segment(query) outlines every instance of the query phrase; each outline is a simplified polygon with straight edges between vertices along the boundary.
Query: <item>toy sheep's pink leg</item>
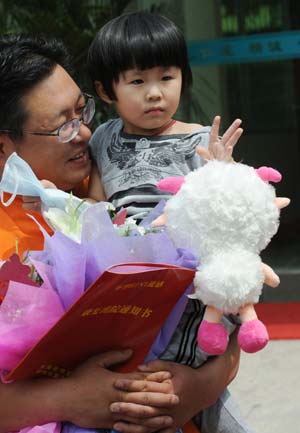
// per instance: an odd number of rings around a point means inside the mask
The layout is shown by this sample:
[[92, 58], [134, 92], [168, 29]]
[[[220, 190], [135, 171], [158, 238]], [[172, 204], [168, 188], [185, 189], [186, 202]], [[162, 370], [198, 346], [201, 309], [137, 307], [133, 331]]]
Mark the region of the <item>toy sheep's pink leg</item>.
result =
[[242, 350], [249, 353], [253, 353], [258, 351], [264, 348], [269, 341], [269, 337], [268, 332], [264, 324], [258, 319], [253, 305], [249, 304], [239, 309], [240, 316], [242, 323], [238, 335], [238, 342]]
[[199, 327], [198, 334], [198, 343], [201, 349], [207, 353], [213, 355], [218, 355], [224, 353], [227, 347], [228, 343], [228, 335], [227, 331], [224, 326], [220, 323], [223, 313], [215, 308], [207, 305], [203, 319]]

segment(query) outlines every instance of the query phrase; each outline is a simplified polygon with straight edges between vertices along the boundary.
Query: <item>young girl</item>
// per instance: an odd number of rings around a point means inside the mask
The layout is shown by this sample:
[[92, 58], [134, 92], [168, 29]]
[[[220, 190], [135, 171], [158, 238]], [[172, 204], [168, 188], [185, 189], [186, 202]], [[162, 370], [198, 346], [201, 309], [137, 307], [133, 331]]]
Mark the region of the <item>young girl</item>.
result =
[[196, 124], [185, 123], [174, 119], [180, 100], [181, 95], [192, 83], [192, 75], [188, 60], [186, 43], [182, 34], [175, 24], [162, 16], [145, 12], [137, 12], [118, 17], [109, 22], [99, 31], [89, 49], [88, 68], [99, 97], [109, 104], [114, 104], [120, 118], [108, 121], [97, 128], [90, 142], [92, 156], [97, 165], [93, 169], [90, 181], [89, 196], [97, 201], [102, 200], [111, 201], [117, 209], [126, 207], [129, 215], [141, 218], [163, 198], [167, 195], [157, 190], [156, 185], [160, 179], [170, 176], [182, 176], [204, 164], [204, 160], [194, 151], [199, 144], [203, 149], [219, 146], [224, 155], [215, 155], [220, 158], [230, 158], [233, 147], [242, 133], [241, 122], [238, 118], [226, 132], [220, 141], [218, 136], [220, 117], [215, 118], [212, 128]]
[[[90, 179], [89, 196], [97, 201], [104, 200], [111, 201], [117, 209], [126, 207], [129, 214], [141, 219], [166, 195], [156, 189], [156, 184], [160, 179], [170, 176], [183, 176], [204, 164], [206, 158], [230, 159], [233, 148], [242, 133], [239, 119], [235, 120], [222, 137], [219, 137], [220, 116], [216, 117], [211, 128], [196, 124], [185, 123], [174, 119], [182, 92], [188, 88], [193, 80], [188, 60], [186, 43], [182, 34], [176, 25], [161, 15], [144, 12], [136, 12], [120, 16], [107, 23], [97, 34], [89, 50], [88, 61], [88, 68], [97, 93], [101, 99], [110, 104], [114, 104], [120, 117], [100, 125], [93, 134], [90, 144], [92, 157], [95, 162]], [[171, 341], [161, 358], [189, 365], [196, 368], [206, 361], [207, 355], [198, 348], [195, 336], [205, 307], [197, 301], [190, 300]], [[195, 419], [202, 433], [243, 433], [250, 432], [233, 403], [228, 391], [225, 391], [216, 404], [202, 411]], [[224, 318], [229, 329], [233, 327], [229, 320]], [[120, 431], [125, 426], [120, 423], [115, 426]], [[195, 149], [200, 145], [199, 152]]]

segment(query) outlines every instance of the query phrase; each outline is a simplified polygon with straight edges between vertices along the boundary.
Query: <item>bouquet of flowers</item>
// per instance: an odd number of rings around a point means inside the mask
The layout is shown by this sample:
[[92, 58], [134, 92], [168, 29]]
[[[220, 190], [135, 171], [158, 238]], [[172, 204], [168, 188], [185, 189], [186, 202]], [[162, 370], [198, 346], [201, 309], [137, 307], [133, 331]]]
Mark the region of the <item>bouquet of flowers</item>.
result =
[[[163, 263], [193, 268], [197, 267], [197, 262], [192, 254], [185, 250], [176, 248], [164, 230], [150, 228], [150, 222], [160, 214], [164, 205], [162, 202], [139, 226], [122, 211], [116, 214], [110, 205], [103, 203], [90, 206], [75, 197], [63, 193], [64, 197], [59, 203], [59, 207], [48, 206], [44, 214], [46, 220], [54, 229], [54, 233], [51, 237], [41, 226], [45, 241], [43, 251], [29, 252], [21, 263], [16, 255], [2, 265], [0, 272], [1, 287], [0, 291], [3, 301], [0, 307], [0, 350], [1, 354], [0, 367], [2, 380], [43, 335], [102, 273], [110, 266], [120, 263], [143, 262]], [[165, 349], [176, 327], [187, 302], [187, 296], [183, 295], [170, 314], [166, 323], [156, 339], [146, 360], [154, 359]], [[51, 423], [46, 425], [23, 429], [21, 433], [57, 433], [61, 427], [58, 423]], [[63, 433], [87, 431], [67, 423], [63, 428]], [[184, 294], [189, 294], [193, 287], [189, 287]], [[24, 194], [29, 193], [22, 190], [14, 192]], [[36, 181], [31, 173], [32, 182]]]

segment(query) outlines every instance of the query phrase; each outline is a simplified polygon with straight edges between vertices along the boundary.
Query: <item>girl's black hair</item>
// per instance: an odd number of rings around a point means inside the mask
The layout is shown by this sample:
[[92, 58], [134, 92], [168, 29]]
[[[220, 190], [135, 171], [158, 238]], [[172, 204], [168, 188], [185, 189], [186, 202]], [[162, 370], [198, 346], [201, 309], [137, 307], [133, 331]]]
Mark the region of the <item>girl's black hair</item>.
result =
[[121, 73], [127, 70], [135, 68], [143, 70], [158, 66], [176, 66], [180, 68], [182, 72], [182, 91], [188, 87], [192, 82], [192, 75], [188, 60], [187, 47], [183, 34], [174, 23], [165, 17], [158, 14], [142, 11], [124, 14], [110, 21], [99, 30], [89, 49], [88, 56], [88, 68], [90, 76], [93, 82], [100, 81], [108, 97], [114, 101], [116, 98], [113, 89], [113, 82], [118, 82]]

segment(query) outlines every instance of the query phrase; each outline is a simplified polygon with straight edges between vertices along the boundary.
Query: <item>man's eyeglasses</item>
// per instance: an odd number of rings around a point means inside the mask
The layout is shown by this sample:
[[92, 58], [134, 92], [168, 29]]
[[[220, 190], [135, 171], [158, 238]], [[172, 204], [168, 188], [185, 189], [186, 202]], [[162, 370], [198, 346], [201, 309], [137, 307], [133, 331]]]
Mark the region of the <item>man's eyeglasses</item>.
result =
[[[74, 139], [78, 135], [81, 121], [85, 125], [90, 124], [94, 116], [95, 112], [95, 102], [93, 96], [84, 93], [83, 95], [86, 99], [86, 103], [81, 114], [80, 118], [74, 118], [62, 124], [57, 130], [57, 132], [50, 133], [44, 132], [34, 132], [25, 130], [21, 131], [32, 135], [43, 136], [57, 136], [59, 141], [65, 143], [70, 141]], [[17, 132], [17, 130], [9, 129], [0, 129], [0, 132]]]

